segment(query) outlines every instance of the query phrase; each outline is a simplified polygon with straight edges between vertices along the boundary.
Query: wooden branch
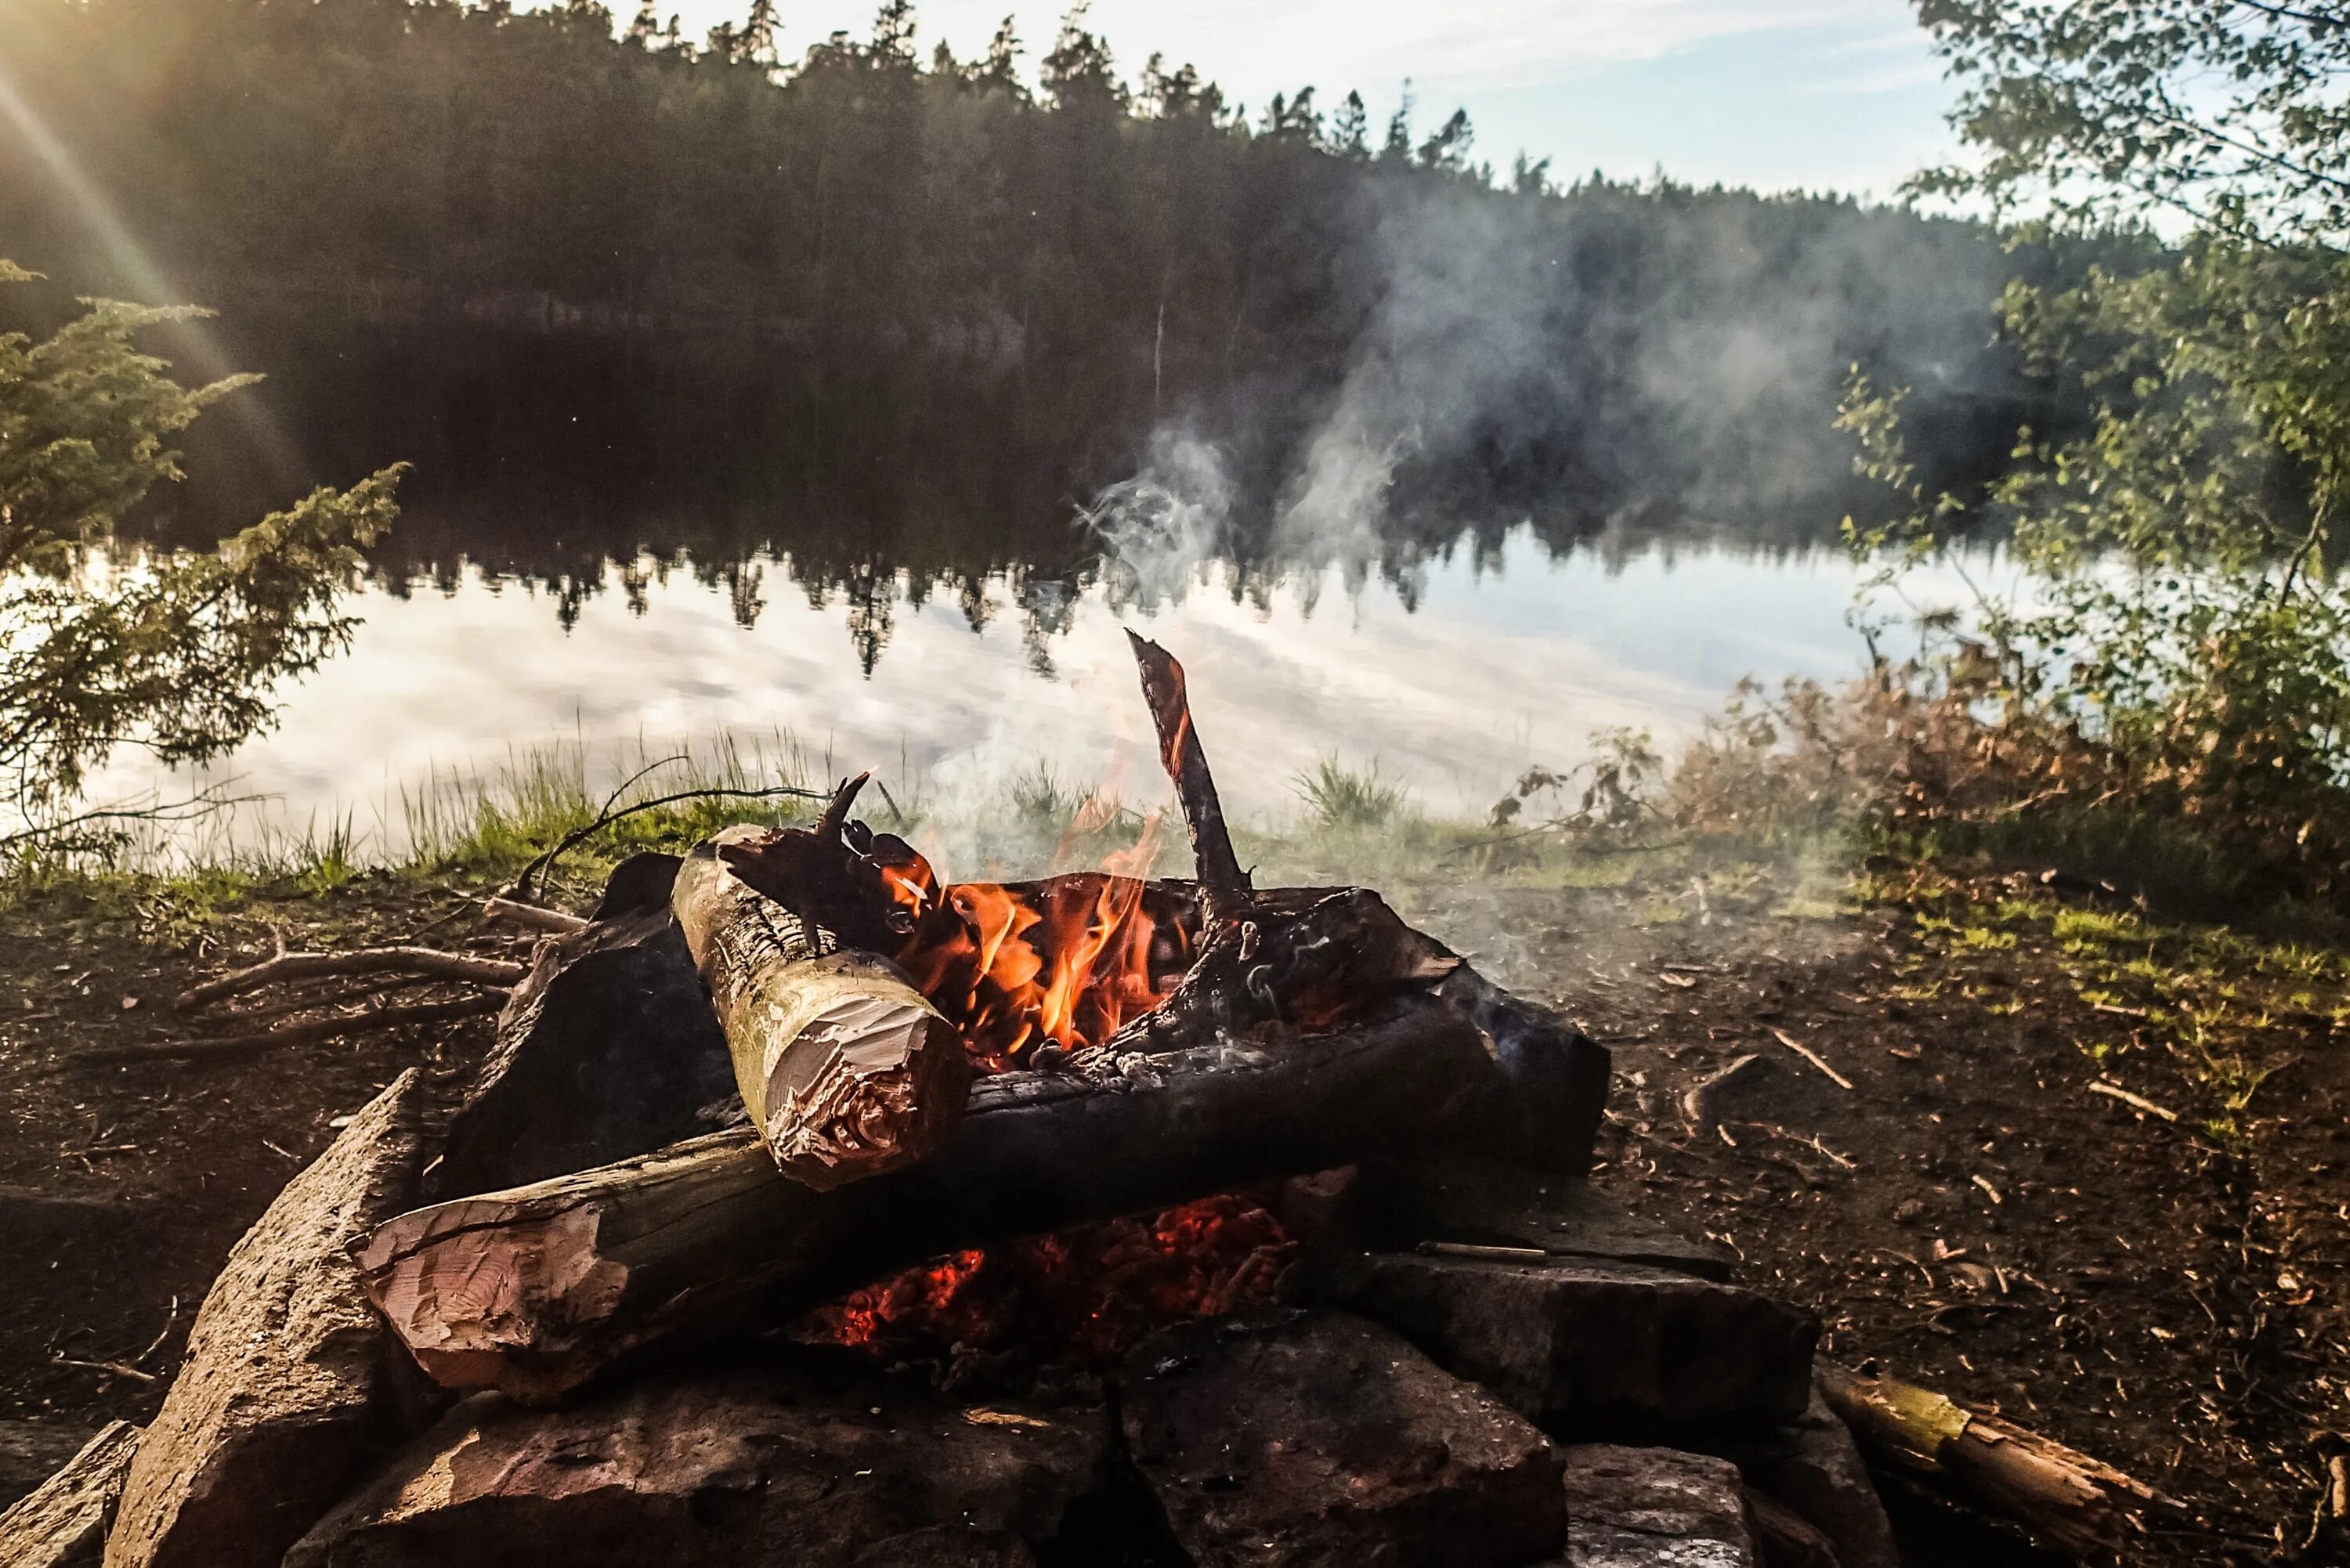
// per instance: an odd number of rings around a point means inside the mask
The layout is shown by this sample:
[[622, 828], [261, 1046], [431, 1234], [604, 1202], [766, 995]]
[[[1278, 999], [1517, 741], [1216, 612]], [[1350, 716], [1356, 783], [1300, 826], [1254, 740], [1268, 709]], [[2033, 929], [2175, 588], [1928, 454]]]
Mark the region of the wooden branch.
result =
[[527, 971], [527, 965], [511, 961], [487, 959], [426, 947], [400, 946], [338, 952], [289, 952], [188, 989], [173, 999], [175, 1011], [190, 1011], [274, 983], [304, 981], [316, 979], [383, 973], [427, 977], [502, 988], [516, 985]]
[[564, 934], [582, 929], [588, 922], [585, 919], [562, 911], [504, 898], [493, 897], [484, 900], [481, 909], [484, 925], [510, 924], [550, 934]]
[[358, 1253], [369, 1294], [425, 1372], [451, 1388], [496, 1388], [525, 1398], [554, 1397], [636, 1346], [683, 1331], [713, 1332], [754, 1311], [766, 1323], [945, 1251], [1197, 1198], [1259, 1180], [1337, 1167], [1403, 1147], [1445, 1116], [1492, 1068], [1482, 1037], [1451, 1007], [1424, 996], [1402, 999], [1364, 1026], [1257, 1049], [1225, 1043], [1165, 1056], [1117, 1058], [1097, 1073], [1010, 1073], [977, 1082], [957, 1137], [930, 1159], [826, 1193], [784, 1179], [750, 1130], [709, 1135], [635, 1161], [418, 1210], [383, 1224]]
[[1140, 670], [1143, 693], [1159, 740], [1161, 762], [1175, 787], [1194, 849], [1207, 926], [1211, 931], [1242, 919], [1255, 901], [1249, 878], [1237, 861], [1216, 791], [1189, 706], [1186, 680], [1181, 665], [1160, 646], [1128, 630], [1128, 635]]
[[[960, 1122], [973, 1075], [957, 1030], [890, 963], [871, 954], [841, 949], [833, 934], [753, 888], [728, 866], [723, 852], [764, 830], [740, 826], [722, 832], [688, 856], [675, 878], [671, 905], [726, 1034], [739, 1087], [752, 1121], [784, 1173], [817, 1189], [828, 1189], [919, 1160], [943, 1144]], [[845, 788], [817, 834], [824, 837], [837, 813], [842, 820], [859, 779]]]
[[227, 1061], [284, 1046], [304, 1044], [380, 1030], [446, 1023], [500, 1011], [508, 999], [503, 992], [440, 1002], [377, 1008], [366, 1012], [328, 1018], [277, 1029], [230, 1035], [159, 1041], [104, 1047], [73, 1054], [68, 1060], [74, 1065], [173, 1060]]
[[1814, 1381], [1825, 1400], [1871, 1458], [1924, 1477], [1971, 1505], [1987, 1510], [2080, 1554], [2119, 1552], [2143, 1507], [2167, 1502], [2158, 1492], [2100, 1461], [1996, 1417], [1972, 1411], [1925, 1388], [1888, 1376], [1868, 1377], [1822, 1359], [1815, 1366]]

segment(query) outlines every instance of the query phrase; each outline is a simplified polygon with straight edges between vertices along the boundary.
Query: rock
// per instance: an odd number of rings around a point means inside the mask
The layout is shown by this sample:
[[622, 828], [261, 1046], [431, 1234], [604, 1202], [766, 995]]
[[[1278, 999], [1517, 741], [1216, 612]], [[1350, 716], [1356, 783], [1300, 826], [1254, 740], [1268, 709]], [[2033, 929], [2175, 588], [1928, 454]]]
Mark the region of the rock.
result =
[[1804, 1412], [1795, 1421], [1755, 1439], [1726, 1449], [1754, 1486], [1817, 1528], [1832, 1545], [1840, 1568], [1900, 1568], [1900, 1558], [1882, 1501], [1849, 1431], [1815, 1392]]
[[140, 1436], [138, 1428], [118, 1420], [100, 1430], [50, 1476], [0, 1514], [0, 1563], [14, 1568], [93, 1568], [100, 1562], [105, 1541]]
[[[654, 909], [626, 912], [538, 944], [531, 971], [499, 1017], [495, 1043], [467, 1100], [452, 1122], [441, 1164], [431, 1177], [431, 1198], [442, 1200], [521, 1185], [642, 1155], [712, 1128], [705, 1112], [739, 1104], [726, 1038], [665, 899]], [[618, 885], [632, 860], [613, 874]]]
[[0, 1421], [0, 1509], [5, 1509], [29, 1493], [72, 1459], [95, 1434], [90, 1428], [78, 1425], [18, 1419]]
[[1031, 1544], [1058, 1533], [1073, 1503], [1097, 1484], [1108, 1446], [1107, 1415], [1100, 1405], [959, 1408], [928, 1391], [814, 1359], [642, 1379], [544, 1411], [483, 1396], [458, 1407], [327, 1516], [285, 1559], [286, 1568], [515, 1568], [544, 1563], [647, 1565], [650, 1568], [1031, 1568]]
[[1749, 1054], [1739, 1057], [1690, 1088], [1683, 1096], [1682, 1111], [1692, 1127], [1702, 1131], [1726, 1123], [1734, 1127], [1751, 1123], [1804, 1131], [1817, 1128], [1846, 1108], [1838, 1103], [1839, 1091], [1814, 1070], [1769, 1054]]
[[1556, 1452], [1541, 1433], [1483, 1390], [1451, 1376], [1392, 1333], [1349, 1315], [1315, 1313], [1277, 1321], [1194, 1325], [1154, 1336], [1130, 1355], [1121, 1381], [1127, 1447], [1181, 1545], [1202, 1568], [1474, 1568], [1527, 1563], [1559, 1548], [1565, 1516]]
[[1373, 1248], [1403, 1250], [1428, 1240], [1534, 1249], [1562, 1255], [1593, 1257], [1646, 1263], [1721, 1282], [1730, 1278], [1735, 1256], [1716, 1242], [1690, 1242], [1592, 1189], [1586, 1179], [1467, 1155], [1439, 1155], [1366, 1169], [1346, 1193], [1345, 1224]]
[[1721, 1459], [1669, 1449], [1593, 1443], [1564, 1449], [1564, 1483], [1569, 1519], [1565, 1568], [1756, 1568], [1757, 1542], [1736, 1467]]
[[1548, 1429], [1572, 1434], [1647, 1437], [1782, 1425], [1801, 1415], [1810, 1397], [1811, 1357], [1820, 1327], [1816, 1316], [1744, 1289], [1647, 1266], [1599, 1259], [1522, 1262], [1388, 1252], [1333, 1255], [1320, 1262], [1300, 1284], [1305, 1293], [1372, 1317], [1402, 1334], [1452, 1373], [1478, 1381]]
[[235, 1568], [274, 1562], [334, 1501], [386, 1438], [387, 1405], [399, 1386], [389, 1334], [369, 1304], [346, 1246], [412, 1201], [421, 1163], [421, 1080], [411, 1069], [371, 1102], [314, 1162], [295, 1177], [233, 1251], [194, 1319], [184, 1363], [137, 1451], [105, 1555], [108, 1568]]

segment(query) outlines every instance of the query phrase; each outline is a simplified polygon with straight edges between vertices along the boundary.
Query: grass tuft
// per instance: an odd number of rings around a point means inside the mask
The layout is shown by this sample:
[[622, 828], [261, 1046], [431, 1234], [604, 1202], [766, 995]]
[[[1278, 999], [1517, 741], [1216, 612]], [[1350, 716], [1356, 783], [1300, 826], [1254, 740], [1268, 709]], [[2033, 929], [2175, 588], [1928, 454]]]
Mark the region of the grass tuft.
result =
[[1381, 775], [1376, 762], [1362, 770], [1348, 769], [1332, 755], [1292, 777], [1293, 789], [1307, 807], [1310, 820], [1318, 827], [1340, 831], [1387, 827], [1405, 813], [1409, 800], [1406, 789]]

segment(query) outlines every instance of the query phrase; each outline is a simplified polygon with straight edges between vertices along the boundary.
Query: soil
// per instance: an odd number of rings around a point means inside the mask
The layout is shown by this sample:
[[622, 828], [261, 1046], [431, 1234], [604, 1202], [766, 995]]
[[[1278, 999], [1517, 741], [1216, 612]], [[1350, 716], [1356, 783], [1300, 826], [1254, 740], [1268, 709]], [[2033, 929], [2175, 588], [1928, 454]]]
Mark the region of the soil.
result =
[[[1609, 888], [1485, 888], [1456, 879], [1390, 889], [1404, 911], [1511, 986], [1564, 1007], [1616, 1053], [1618, 1080], [1596, 1179], [1647, 1214], [1735, 1249], [1748, 1281], [1823, 1313], [1825, 1355], [1896, 1372], [2111, 1461], [2177, 1501], [2129, 1559], [2159, 1563], [2333, 1560], [2327, 1542], [2304, 1552], [2350, 1383], [2343, 1262], [2350, 1252], [2350, 1063], [2333, 1034], [2343, 968], [2271, 998], [2257, 965], [2198, 980], [2259, 1011], [2219, 1059], [2192, 1002], [2148, 953], [2095, 964], [2049, 927], [2064, 909], [2106, 910], [2022, 878], [1917, 873], [1875, 877], [1828, 903], [1795, 898], [1795, 873], [1748, 871], [1699, 892], [1686, 873], [1632, 875]], [[269, 955], [281, 930], [298, 947], [348, 947], [404, 939], [519, 954], [521, 943], [475, 931], [468, 890], [374, 876], [325, 894], [191, 910], [166, 897], [65, 892], [22, 898], [0, 919], [0, 1255], [15, 1300], [0, 1322], [0, 1417], [82, 1427], [154, 1414], [198, 1303], [232, 1242], [346, 1116], [405, 1066], [422, 1064], [443, 1105], [452, 1104], [491, 1035], [489, 1019], [225, 1058], [94, 1064], [77, 1059], [96, 1048], [221, 1031], [222, 1023], [175, 1018], [169, 1000], [190, 982]], [[1929, 1520], [1919, 1561], [2014, 1562], [2011, 1542], [1960, 1543]], [[2090, 1090], [2102, 1080], [2178, 1119]]]

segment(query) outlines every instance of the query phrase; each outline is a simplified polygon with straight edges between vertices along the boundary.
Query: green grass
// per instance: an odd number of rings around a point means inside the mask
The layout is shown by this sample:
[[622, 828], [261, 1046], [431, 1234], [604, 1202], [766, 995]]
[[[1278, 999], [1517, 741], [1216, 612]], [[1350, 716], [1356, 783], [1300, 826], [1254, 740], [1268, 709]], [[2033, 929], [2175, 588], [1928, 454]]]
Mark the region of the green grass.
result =
[[1332, 755], [1292, 777], [1293, 790], [1306, 806], [1310, 822], [1323, 829], [1355, 830], [1388, 827], [1409, 811], [1409, 793], [1394, 782], [1382, 777], [1376, 761], [1365, 769], [1348, 769]]

